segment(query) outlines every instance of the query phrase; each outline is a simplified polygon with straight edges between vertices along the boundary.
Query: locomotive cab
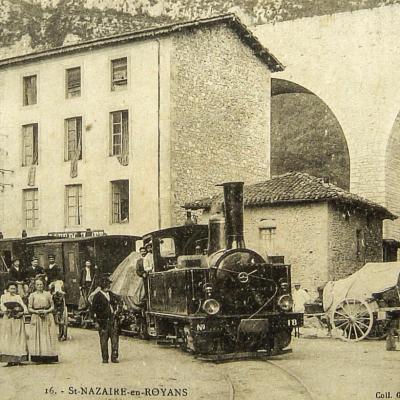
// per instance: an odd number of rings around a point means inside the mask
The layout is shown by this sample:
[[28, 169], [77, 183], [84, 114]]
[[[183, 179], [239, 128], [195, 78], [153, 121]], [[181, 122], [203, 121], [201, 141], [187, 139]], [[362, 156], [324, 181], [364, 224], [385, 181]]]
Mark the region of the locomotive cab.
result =
[[195, 256], [198, 252], [202, 253], [207, 247], [208, 225], [188, 225], [168, 228], [147, 234], [143, 237], [143, 245], [152, 244], [153, 257], [154, 263], [154, 272], [161, 272], [173, 269], [182, 266], [184, 259], [189, 260], [183, 265], [200, 266], [200, 261], [196, 262], [201, 257], [193, 257], [193, 262], [189, 262], [190, 257]]

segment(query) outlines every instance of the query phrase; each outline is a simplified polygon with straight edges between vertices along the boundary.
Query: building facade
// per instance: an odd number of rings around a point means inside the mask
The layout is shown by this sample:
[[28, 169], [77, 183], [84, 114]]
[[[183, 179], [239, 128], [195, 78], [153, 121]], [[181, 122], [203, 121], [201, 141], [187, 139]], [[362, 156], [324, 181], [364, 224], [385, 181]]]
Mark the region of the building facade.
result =
[[[383, 260], [382, 237], [382, 227], [384, 218], [392, 220], [396, 217], [383, 207], [309, 175], [302, 173], [288, 173], [264, 182], [244, 186], [244, 234], [246, 246], [257, 251], [266, 258], [283, 256], [285, 262], [292, 265], [292, 281], [298, 281], [306, 288], [316, 293], [316, 288], [329, 280], [336, 280], [349, 276], [368, 262], [378, 262]], [[207, 222], [212, 202], [220, 202], [220, 196], [201, 200], [186, 204], [187, 209], [202, 210], [199, 222]]]
[[171, 226], [181, 221], [184, 213], [179, 206], [207, 190], [212, 192], [216, 184], [226, 180], [241, 179], [252, 182], [269, 177], [270, 74], [284, 68], [233, 15], [223, 16], [91, 41], [0, 61], [1, 188], [0, 229], [5, 237], [18, 236], [24, 229], [30, 237], [56, 231], [100, 229], [113, 234], [141, 234], [158, 228]]

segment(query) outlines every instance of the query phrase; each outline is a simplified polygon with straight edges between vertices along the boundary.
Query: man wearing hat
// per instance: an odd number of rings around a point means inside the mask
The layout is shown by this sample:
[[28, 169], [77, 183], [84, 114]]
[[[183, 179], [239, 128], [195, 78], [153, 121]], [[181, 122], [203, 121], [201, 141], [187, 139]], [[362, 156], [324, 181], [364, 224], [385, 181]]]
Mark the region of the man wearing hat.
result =
[[85, 264], [85, 265], [82, 269], [80, 275], [79, 286], [86, 305], [88, 301], [88, 297], [90, 293], [94, 287], [95, 283], [96, 274], [97, 266], [93, 267], [91, 261], [86, 259]]
[[99, 334], [101, 351], [103, 363], [108, 363], [109, 357], [108, 341], [111, 340], [111, 363], [118, 363], [119, 349], [119, 326], [118, 315], [122, 307], [122, 302], [121, 298], [110, 290], [111, 281], [108, 276], [103, 275], [100, 279], [100, 290], [94, 295], [91, 308], [99, 327]]
[[12, 264], [8, 272], [9, 272], [9, 281], [22, 282], [25, 280], [25, 272], [22, 267], [19, 258], [15, 258], [12, 260]]
[[55, 281], [59, 280], [63, 280], [60, 267], [55, 263], [55, 256], [51, 254], [48, 257], [49, 264], [47, 269], [45, 271], [47, 278], [47, 283], [49, 284]]
[[137, 260], [136, 265], [136, 271], [137, 275], [143, 278], [144, 276], [145, 278], [144, 261], [144, 260], [147, 254], [146, 248], [142, 246], [141, 248], [140, 246], [139, 252], [141, 257]]
[[147, 274], [148, 273], [154, 270], [154, 261], [152, 249], [152, 243], [150, 242], [146, 244], [145, 249], [147, 253], [145, 257], [144, 256], [143, 264], [144, 270]]
[[302, 289], [300, 283], [295, 283], [294, 286], [295, 290], [292, 292], [293, 304], [293, 311], [296, 312], [300, 313], [304, 313], [305, 309], [305, 304], [311, 301], [311, 297], [310, 296], [306, 290]]
[[144, 261], [147, 254], [146, 248], [141, 246], [139, 250], [141, 257], [137, 260], [136, 265], [136, 274], [140, 277], [138, 280], [138, 284], [136, 292], [137, 300], [136, 298], [137, 305], [142, 306], [146, 305], [145, 304], [145, 300], [147, 297], [147, 284], [145, 283], [148, 273], [145, 271], [144, 266]]
[[34, 279], [37, 275], [41, 275], [44, 274], [44, 269], [40, 266], [38, 262], [38, 258], [34, 256], [33, 258], [32, 256], [31, 264], [26, 270], [26, 278], [29, 279]]
[[20, 262], [20, 258], [15, 258], [12, 260], [12, 264], [9, 270], [9, 274], [8, 278], [9, 282], [14, 281], [17, 285], [17, 290], [19, 295], [23, 298], [24, 298], [27, 288], [26, 289], [24, 285], [26, 278], [26, 273], [23, 267]]

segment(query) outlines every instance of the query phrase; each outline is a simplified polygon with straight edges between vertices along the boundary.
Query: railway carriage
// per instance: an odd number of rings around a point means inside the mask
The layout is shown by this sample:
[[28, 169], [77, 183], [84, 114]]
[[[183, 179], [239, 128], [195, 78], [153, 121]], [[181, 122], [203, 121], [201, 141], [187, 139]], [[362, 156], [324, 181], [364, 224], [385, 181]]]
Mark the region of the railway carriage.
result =
[[8, 280], [8, 271], [11, 266], [13, 259], [18, 257], [21, 261], [21, 265], [29, 265], [32, 255], [31, 249], [27, 247], [27, 244], [33, 242], [41, 240], [48, 238], [48, 236], [35, 236], [37, 237], [13, 238], [6, 238], [0, 239], [0, 293], [4, 293], [3, 292], [5, 285]]
[[121, 261], [128, 256], [131, 252], [135, 250], [136, 242], [141, 237], [126, 235], [105, 235], [103, 236], [71, 238], [50, 238], [43, 240], [32, 242], [27, 244], [28, 252], [38, 257], [40, 265], [47, 269], [48, 265], [48, 256], [51, 254], [55, 256], [55, 261], [61, 268], [63, 275], [66, 294], [66, 304], [73, 309], [79, 308], [78, 307], [80, 297], [79, 280], [81, 269], [87, 259], [91, 260], [93, 265], [97, 266], [97, 274], [108, 273], [112, 273]]

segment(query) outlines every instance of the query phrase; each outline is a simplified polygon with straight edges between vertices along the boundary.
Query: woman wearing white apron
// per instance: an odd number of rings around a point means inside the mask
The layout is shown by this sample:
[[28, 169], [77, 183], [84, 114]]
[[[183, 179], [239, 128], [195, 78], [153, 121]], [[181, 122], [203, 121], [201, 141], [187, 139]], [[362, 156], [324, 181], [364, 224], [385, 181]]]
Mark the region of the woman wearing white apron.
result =
[[27, 341], [23, 317], [28, 311], [21, 297], [17, 293], [17, 286], [16, 282], [11, 281], [6, 285], [7, 292], [0, 297], [0, 308], [4, 315], [0, 327], [0, 362], [6, 362], [8, 366], [12, 366], [19, 365], [23, 362], [28, 360]]
[[50, 293], [44, 290], [44, 285], [42, 279], [35, 279], [35, 291], [29, 295], [28, 310], [32, 315], [31, 320], [28, 345], [31, 361], [39, 363], [51, 363], [58, 362], [57, 346], [58, 342], [56, 326], [53, 315], [54, 305], [52, 297]]

